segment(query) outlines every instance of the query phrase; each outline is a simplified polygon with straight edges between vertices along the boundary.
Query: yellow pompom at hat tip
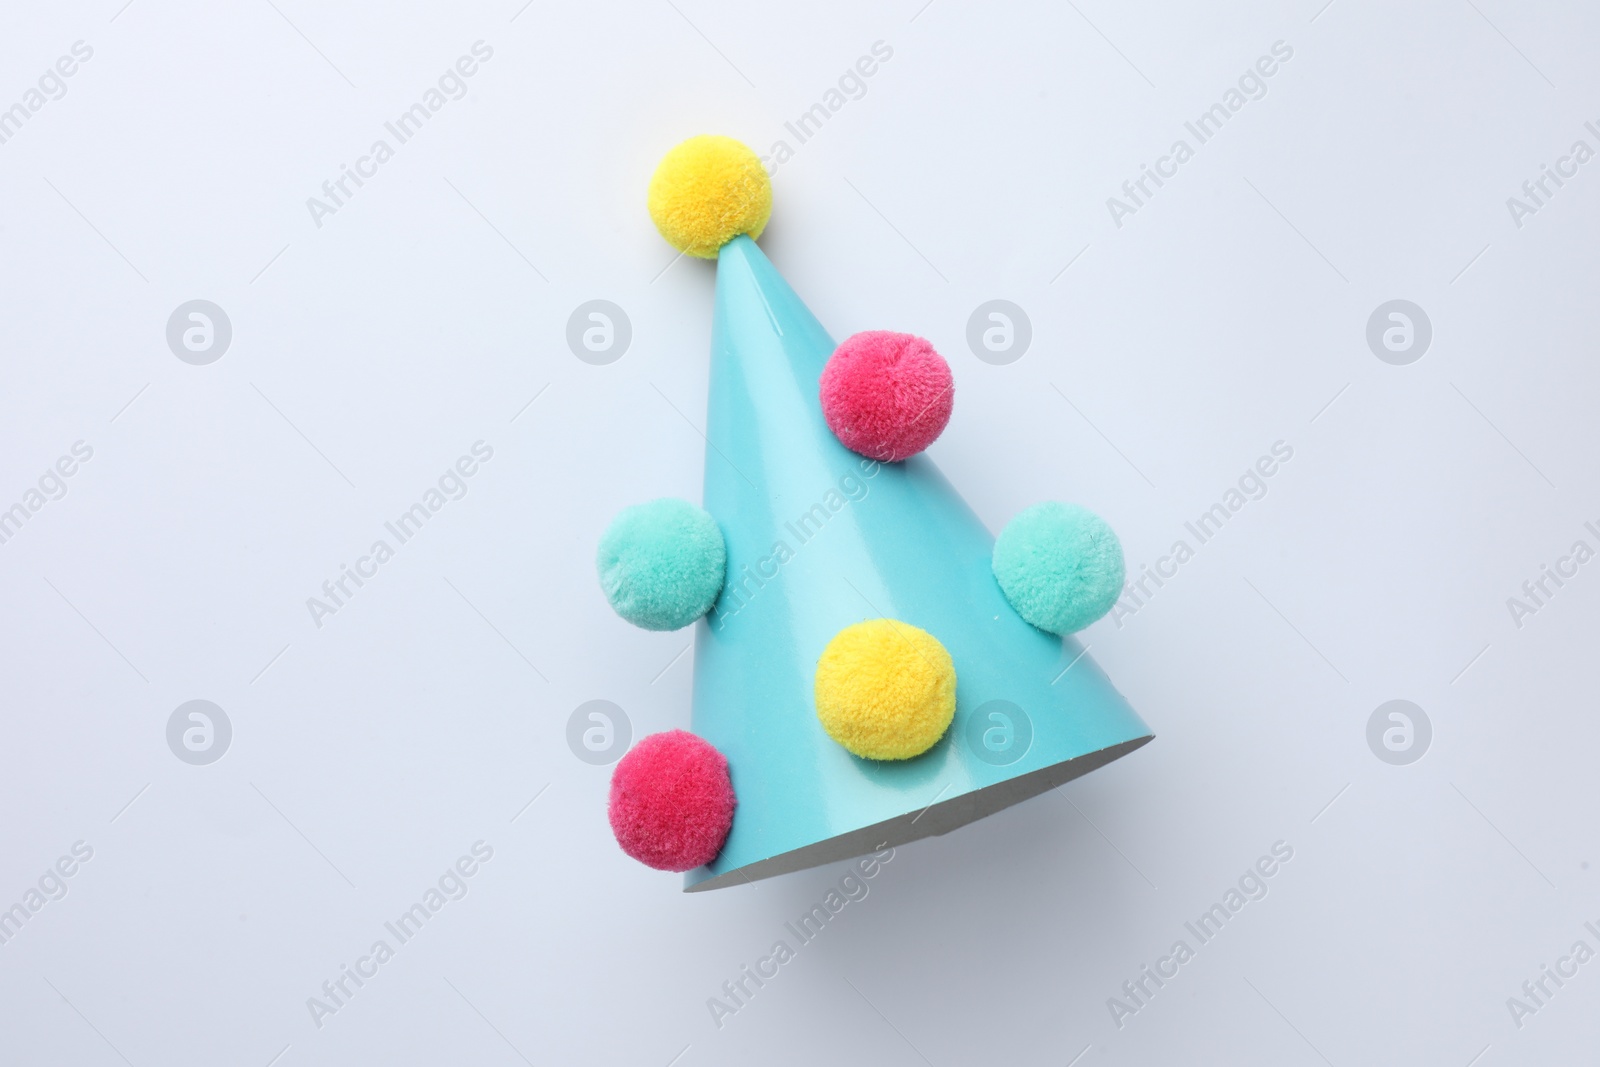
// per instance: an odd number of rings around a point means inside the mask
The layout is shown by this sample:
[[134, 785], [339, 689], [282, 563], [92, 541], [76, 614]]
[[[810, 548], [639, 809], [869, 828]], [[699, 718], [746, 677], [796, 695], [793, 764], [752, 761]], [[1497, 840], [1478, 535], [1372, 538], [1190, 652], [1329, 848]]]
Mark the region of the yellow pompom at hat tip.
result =
[[758, 238], [770, 218], [772, 198], [770, 179], [757, 154], [736, 139], [714, 135], [700, 135], [681, 142], [665, 155], [652, 176], [648, 192], [648, 212], [662, 236], [678, 251], [701, 258], [715, 258], [722, 247], [740, 234]]

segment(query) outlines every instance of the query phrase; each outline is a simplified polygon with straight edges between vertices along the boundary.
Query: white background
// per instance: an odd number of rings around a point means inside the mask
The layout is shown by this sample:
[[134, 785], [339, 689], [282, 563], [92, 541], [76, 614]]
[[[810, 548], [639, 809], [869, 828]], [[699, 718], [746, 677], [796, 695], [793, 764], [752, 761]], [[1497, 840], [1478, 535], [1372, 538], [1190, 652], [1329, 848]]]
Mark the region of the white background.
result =
[[[1588, 565], [1519, 629], [1505, 602], [1600, 519], [1592, 316], [1600, 162], [1589, 164], [1519, 229], [1505, 202], [1600, 119], [1600, 10], [1573, 2], [1320, 0], [1197, 5], [903, 3], [317, 4], [302, 0], [100, 0], [9, 11], [0, 41], [0, 108], [81, 39], [94, 55], [0, 150], [0, 507], [10, 506], [79, 439], [95, 454], [0, 551], [5, 724], [0, 756], [0, 908], [12, 904], [79, 839], [95, 854], [0, 952], [1, 1062], [23, 1064], [1009, 1063], [1526, 1064], [1573, 1062], [1600, 1037], [1600, 962], [1591, 962], [1519, 1029], [1505, 1003], [1597, 921], [1594, 659], [1600, 564]], [[836, 337], [875, 327], [925, 333], [955, 368], [956, 414], [932, 454], [993, 529], [1042, 498], [1084, 502], [1121, 531], [1131, 568], [1154, 561], [1277, 440], [1295, 457], [1136, 616], [1089, 629], [1091, 652], [1159, 735], [1147, 748], [1062, 790], [899, 853], [829, 927], [719, 1029], [706, 1004], [837, 882], [842, 866], [697, 896], [620, 855], [603, 818], [609, 770], [574, 758], [565, 723], [590, 698], [624, 707], [634, 736], [689, 723], [690, 635], [637, 632], [611, 615], [592, 576], [593, 541], [618, 508], [658, 495], [699, 496], [713, 267], [672, 257], [642, 207], [653, 163], [682, 137], [720, 131], [766, 151], [877, 40], [894, 56], [778, 173], [766, 251]], [[495, 854], [453, 901], [319, 1029], [306, 1003], [480, 838]], [[1295, 858], [1121, 1029], [1106, 1003], [1279, 839]], [[334, 616], [315, 626], [305, 602], [480, 439], [494, 458]], [[1294, 58], [1135, 215], [1114, 226], [1106, 201], [1281, 39]], [[320, 228], [305, 205], [479, 39], [494, 58]], [[170, 713], [191, 698], [216, 701], [233, 723], [232, 748], [209, 767], [181, 763], [164, 739]], [[1022, 305], [1035, 335], [1023, 359], [993, 367], [966, 347], [967, 316], [992, 297]], [[1368, 715], [1396, 697], [1424, 708], [1435, 736], [1420, 762], [1390, 767], [1367, 748]], [[1435, 337], [1417, 363], [1381, 363], [1364, 340], [1371, 311], [1397, 297], [1425, 308]], [[196, 297], [226, 309], [234, 340], [218, 362], [193, 367], [167, 348], [167, 316]], [[581, 363], [564, 341], [568, 315], [592, 298], [624, 307], [634, 340], [610, 366]]]

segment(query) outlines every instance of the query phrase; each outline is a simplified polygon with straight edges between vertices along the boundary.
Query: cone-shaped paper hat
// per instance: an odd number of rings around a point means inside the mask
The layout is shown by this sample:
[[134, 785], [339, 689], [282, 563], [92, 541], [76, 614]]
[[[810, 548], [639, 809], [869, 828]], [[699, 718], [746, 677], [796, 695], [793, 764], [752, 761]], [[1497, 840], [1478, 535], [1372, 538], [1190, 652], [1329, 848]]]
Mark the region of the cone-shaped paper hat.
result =
[[[692, 730], [726, 756], [738, 802], [731, 830], [716, 860], [685, 875], [687, 891], [711, 889], [835, 861], [954, 829], [1088, 772], [1146, 743], [1153, 735], [1074, 639], [1047, 634], [1022, 619], [1003, 595], [991, 567], [994, 538], [925, 455], [882, 465], [847, 450], [828, 427], [819, 402], [819, 378], [836, 344], [751, 239], [740, 235], [721, 248], [718, 258], [703, 505], [722, 527], [727, 551], [727, 581], [712, 613], [697, 624]], [[929, 632], [949, 651], [957, 676], [955, 721], [933, 748], [913, 759], [882, 761], [853, 756], [819, 724], [813, 693], [818, 659], [837, 633], [854, 622], [892, 618]]]

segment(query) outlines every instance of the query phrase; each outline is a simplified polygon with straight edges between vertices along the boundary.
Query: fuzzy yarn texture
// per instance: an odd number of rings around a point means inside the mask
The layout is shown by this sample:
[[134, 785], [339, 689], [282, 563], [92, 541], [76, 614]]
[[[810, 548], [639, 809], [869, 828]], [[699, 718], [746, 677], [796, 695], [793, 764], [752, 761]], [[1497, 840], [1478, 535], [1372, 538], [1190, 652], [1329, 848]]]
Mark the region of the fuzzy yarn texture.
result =
[[881, 462], [897, 462], [923, 451], [938, 437], [949, 421], [953, 405], [953, 379], [949, 366], [928, 341], [915, 335], [883, 331], [858, 332], [841, 344], [829, 359], [820, 378], [820, 397], [825, 420], [840, 442], [853, 451]]
[[718, 855], [731, 827], [736, 802], [726, 759], [714, 746], [692, 733], [677, 729], [647, 736], [627, 752], [614, 769], [609, 791], [608, 816], [615, 837], [625, 854], [656, 870], [683, 872], [710, 862]]
[[1125, 576], [1124, 552], [1116, 535], [1100, 517], [1082, 506], [1046, 501], [1022, 511], [1003, 529], [993, 549], [992, 566], [1000, 587], [1015, 610], [1029, 623], [1052, 634], [1066, 635], [1087, 627], [1108, 612], [1120, 596]]
[[721, 592], [725, 578], [726, 548], [721, 528], [706, 511], [681, 499], [664, 498], [624, 509], [611, 523], [599, 541], [597, 562], [600, 584], [611, 606], [623, 619], [647, 630], [672, 631], [693, 623], [711, 609]]
[[721, 247], [741, 233], [757, 239], [770, 218], [772, 199], [770, 179], [755, 152], [740, 142], [726, 136], [700, 135], [680, 143], [665, 155], [652, 176], [648, 189], [648, 210], [662, 236], [679, 251], [701, 258], [715, 258]]
[[819, 719], [827, 734], [856, 756], [881, 760], [901, 760], [918, 756], [938, 742], [951, 723], [955, 709], [956, 675], [952, 658], [940, 641], [922, 629], [891, 619], [873, 619], [845, 627], [829, 643], [818, 662], [815, 677], [815, 702]]

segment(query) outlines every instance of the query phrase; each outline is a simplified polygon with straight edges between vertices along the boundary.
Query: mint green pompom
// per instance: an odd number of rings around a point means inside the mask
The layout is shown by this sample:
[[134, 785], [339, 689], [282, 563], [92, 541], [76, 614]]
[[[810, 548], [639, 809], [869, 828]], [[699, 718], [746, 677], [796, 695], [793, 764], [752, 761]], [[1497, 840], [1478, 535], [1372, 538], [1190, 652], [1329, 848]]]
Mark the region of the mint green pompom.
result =
[[1008, 524], [997, 539], [992, 556], [993, 571], [1008, 601], [1026, 621], [1045, 631], [1065, 636], [1088, 626], [1106, 614], [1119, 598], [1125, 575], [1124, 557], [1118, 537], [1102, 519], [1082, 506], [1047, 501], [1026, 509]]
[[725, 579], [726, 549], [722, 533], [714, 518], [702, 509], [681, 499], [663, 498], [625, 509], [612, 522], [599, 541], [597, 564], [601, 586], [614, 610], [625, 620], [648, 630], [667, 631], [685, 627], [706, 614], [718, 599]]

